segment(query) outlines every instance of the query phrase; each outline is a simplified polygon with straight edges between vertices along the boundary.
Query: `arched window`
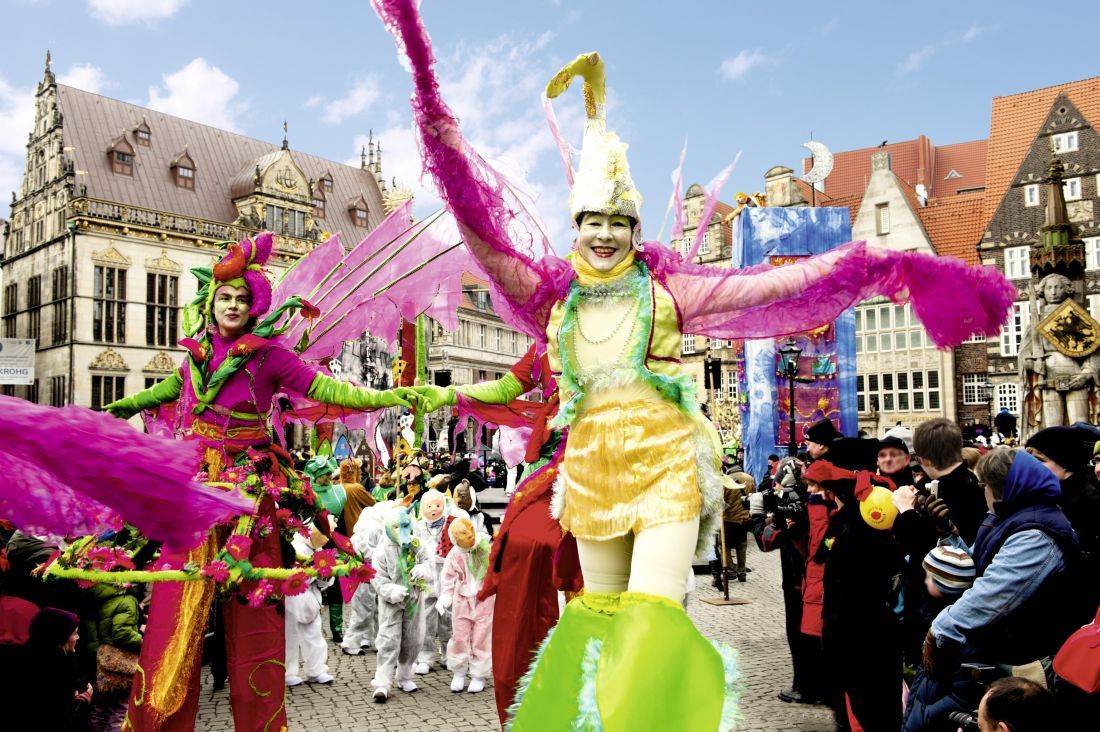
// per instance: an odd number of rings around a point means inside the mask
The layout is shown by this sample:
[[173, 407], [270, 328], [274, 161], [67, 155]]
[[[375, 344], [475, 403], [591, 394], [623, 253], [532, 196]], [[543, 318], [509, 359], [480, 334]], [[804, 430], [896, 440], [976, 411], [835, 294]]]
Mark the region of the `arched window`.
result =
[[1019, 408], [1018, 384], [1013, 383], [1003, 383], [996, 386], [997, 411], [1003, 408], [1014, 414], [1018, 414]]

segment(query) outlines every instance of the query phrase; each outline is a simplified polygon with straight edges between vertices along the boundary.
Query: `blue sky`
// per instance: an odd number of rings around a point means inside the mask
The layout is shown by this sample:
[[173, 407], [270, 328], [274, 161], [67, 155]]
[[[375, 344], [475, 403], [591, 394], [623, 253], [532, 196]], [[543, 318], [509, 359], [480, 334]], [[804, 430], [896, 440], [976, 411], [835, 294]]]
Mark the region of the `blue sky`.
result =
[[[630, 167], [645, 198], [644, 223], [650, 237], [660, 228], [680, 147], [688, 139], [685, 180], [704, 183], [743, 152], [723, 196], [763, 188], [762, 173], [776, 163], [798, 168], [809, 134], [838, 151], [926, 135], [941, 145], [987, 136], [991, 98], [1100, 74], [1095, 55], [1075, 43], [1044, 56], [1057, 36], [1100, 24], [1100, 5], [1078, 4], [1057, 22], [1031, 2], [820, 3], [646, 2], [551, 0], [423, 0], [422, 9], [435, 44], [446, 94], [476, 144], [526, 170], [556, 239], [568, 238], [563, 170], [541, 113], [540, 90], [557, 69], [580, 51], [599, 50], [608, 64], [609, 122], [630, 145]], [[286, 118], [292, 147], [340, 161], [355, 161], [370, 128], [383, 142], [385, 176], [418, 190], [421, 212], [431, 209], [432, 194], [418, 189], [419, 173], [407, 102], [410, 85], [393, 45], [366, 1], [258, 2], [200, 0], [0, 0], [0, 24], [6, 29], [0, 71], [0, 217], [20, 179], [24, 146], [32, 118], [29, 103], [49, 46], [59, 79], [76, 86], [278, 143]], [[580, 144], [581, 94], [572, 90], [555, 105], [568, 138]]]

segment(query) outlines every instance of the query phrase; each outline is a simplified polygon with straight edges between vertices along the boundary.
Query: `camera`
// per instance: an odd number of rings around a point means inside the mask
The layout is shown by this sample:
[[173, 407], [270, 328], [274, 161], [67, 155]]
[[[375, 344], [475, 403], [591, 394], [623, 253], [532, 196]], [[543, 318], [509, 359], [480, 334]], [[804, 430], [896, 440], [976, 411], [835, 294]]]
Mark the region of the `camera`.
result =
[[948, 719], [952, 726], [967, 732], [977, 732], [979, 728], [977, 716], [977, 712], [969, 713], [959, 711], [948, 714]]

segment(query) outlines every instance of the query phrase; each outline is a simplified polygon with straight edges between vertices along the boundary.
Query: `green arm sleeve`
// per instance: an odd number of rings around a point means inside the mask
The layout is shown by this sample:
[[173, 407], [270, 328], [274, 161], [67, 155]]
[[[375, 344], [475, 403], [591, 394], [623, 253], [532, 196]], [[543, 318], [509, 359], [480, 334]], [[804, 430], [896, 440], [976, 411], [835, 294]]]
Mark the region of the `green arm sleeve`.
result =
[[467, 397], [483, 403], [501, 405], [510, 403], [523, 394], [523, 388], [519, 381], [510, 371], [503, 378], [493, 381], [483, 382], [478, 384], [458, 386], [455, 391]]
[[178, 371], [174, 371], [171, 375], [149, 388], [135, 394], [105, 405], [104, 409], [114, 416], [127, 419], [144, 410], [178, 399], [182, 390], [182, 378]]
[[370, 409], [397, 406], [411, 407], [415, 399], [415, 394], [411, 389], [401, 388], [383, 391], [377, 391], [328, 377], [322, 374], [317, 374], [306, 395], [315, 401], [358, 409]]

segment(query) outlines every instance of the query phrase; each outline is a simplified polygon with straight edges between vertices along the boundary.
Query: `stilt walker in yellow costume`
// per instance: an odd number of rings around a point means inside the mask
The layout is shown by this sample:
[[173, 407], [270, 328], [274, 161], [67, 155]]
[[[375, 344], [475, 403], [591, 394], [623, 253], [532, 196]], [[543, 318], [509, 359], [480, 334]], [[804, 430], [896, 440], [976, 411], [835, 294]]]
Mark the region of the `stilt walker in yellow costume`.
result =
[[[583, 54], [553, 77], [546, 91], [550, 99], [563, 93], [577, 75], [583, 77], [587, 121], [578, 169], [571, 176], [570, 214], [578, 235], [569, 259], [521, 251], [509, 182], [467, 145], [453, 114], [440, 97], [430, 44], [413, 0], [374, 0], [375, 8], [409, 59], [414, 83], [413, 108], [426, 167], [460, 226], [466, 245], [491, 279], [494, 308], [544, 346], [561, 394], [556, 425], [569, 430], [553, 507], [563, 527], [576, 537], [586, 593], [568, 604], [521, 685], [508, 727], [514, 730], [714, 730], [731, 728], [737, 713], [734, 654], [701, 637], [681, 607], [693, 556], [709, 542], [723, 508], [716, 430], [699, 412], [693, 380], [679, 365], [682, 332], [720, 338], [767, 337], [819, 327], [859, 301], [880, 294], [901, 302], [910, 294], [917, 313], [928, 312], [922, 298], [944, 281], [979, 304], [974, 319], [960, 325], [956, 314], [928, 330], [938, 344], [961, 340], [971, 331], [990, 332], [1004, 321], [1012, 287], [994, 272], [912, 254], [873, 249], [860, 242], [777, 269], [730, 270], [692, 265], [661, 244], [641, 240], [641, 197], [630, 176], [625, 146], [605, 122], [604, 64], [596, 53]], [[450, 389], [419, 387], [422, 405], [437, 407], [455, 400]], [[927, 267], [935, 268], [935, 285], [920, 278]]]

